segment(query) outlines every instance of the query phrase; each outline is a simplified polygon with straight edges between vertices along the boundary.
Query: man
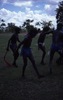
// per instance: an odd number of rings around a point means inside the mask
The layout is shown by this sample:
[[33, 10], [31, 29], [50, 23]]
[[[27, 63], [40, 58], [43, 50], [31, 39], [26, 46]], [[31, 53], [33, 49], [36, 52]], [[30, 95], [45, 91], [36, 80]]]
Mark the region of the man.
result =
[[12, 50], [14, 59], [13, 64], [13, 66], [17, 67], [16, 62], [17, 59], [19, 55], [18, 51], [15, 55], [15, 53], [17, 48], [17, 42], [20, 42], [18, 35], [20, 32], [20, 28], [19, 27], [15, 27], [15, 32], [11, 37], [8, 42], [7, 49], [5, 50], [9, 51], [9, 48]]
[[43, 32], [42, 30], [38, 39], [38, 48], [43, 52], [41, 60], [41, 64], [44, 65], [45, 65], [44, 58], [45, 60], [46, 50], [45, 45], [44, 41], [45, 43], [46, 34], [48, 34], [50, 28], [47, 26], [43, 28]]
[[[59, 23], [58, 22], [57, 29], [52, 31], [52, 42], [50, 52], [50, 56], [49, 63], [50, 69], [50, 73], [52, 73], [52, 66], [51, 68], [53, 58], [55, 53], [55, 52], [59, 52], [58, 53], [61, 57], [61, 52], [60, 52], [62, 48], [62, 45], [59, 38], [61, 34], [62, 25], [63, 24]], [[61, 45], [60, 46], [60, 44], [61, 44]]]
[[[36, 30], [36, 28], [33, 29], [30, 29], [30, 31], [24, 39], [19, 45], [17, 49], [18, 50], [22, 46], [22, 49], [21, 49], [21, 55], [23, 57], [23, 63], [25, 64], [23, 65], [23, 70], [22, 70], [22, 77], [25, 77], [25, 70], [27, 65], [28, 59], [31, 61], [32, 64], [34, 69], [35, 69], [36, 73], [37, 74], [38, 78], [43, 77], [39, 73], [37, 68], [35, 62], [30, 46], [31, 47], [32, 40], [35, 37], [38, 31]], [[29, 58], [27, 59], [27, 58]]]

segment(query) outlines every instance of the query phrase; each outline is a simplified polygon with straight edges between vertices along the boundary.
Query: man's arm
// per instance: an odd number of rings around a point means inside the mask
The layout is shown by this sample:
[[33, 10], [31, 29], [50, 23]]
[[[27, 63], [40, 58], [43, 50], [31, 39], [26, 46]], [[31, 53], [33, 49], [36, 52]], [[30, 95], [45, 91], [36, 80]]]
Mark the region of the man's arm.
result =
[[26, 39], [22, 40], [24, 41], [21, 41], [17, 48], [17, 51], [21, 46], [22, 45], [26, 42]]
[[8, 44], [6, 50], [9, 51], [9, 46], [11, 39], [9, 39]]
[[10, 39], [8, 40], [7, 49], [5, 50], [9, 51], [9, 47], [11, 39], [12, 39], [13, 35], [12, 35]]

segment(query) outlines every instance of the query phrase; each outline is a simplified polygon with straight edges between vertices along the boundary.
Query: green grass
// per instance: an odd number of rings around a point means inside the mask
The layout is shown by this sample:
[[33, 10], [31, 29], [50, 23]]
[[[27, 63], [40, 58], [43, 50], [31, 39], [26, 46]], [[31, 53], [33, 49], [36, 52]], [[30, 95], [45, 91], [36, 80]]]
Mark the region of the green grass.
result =
[[[0, 37], [0, 73], [1, 79], [3, 77], [5, 79], [12, 79], [20, 77], [22, 73], [22, 68], [23, 64], [22, 57], [19, 56], [18, 60], [17, 61], [18, 68], [10, 67], [6, 65], [3, 59], [6, 49], [7, 44], [10, 37], [11, 37], [9, 33], [9, 35], [5, 34], [1, 34]], [[40, 73], [44, 74], [48, 73], [49, 68], [48, 64], [49, 60], [49, 56], [46, 54], [45, 60], [46, 64], [46, 66], [44, 66], [40, 65], [41, 58], [42, 54], [41, 50], [38, 50], [37, 39], [38, 41], [38, 36], [37, 36], [33, 39], [31, 47], [32, 49], [33, 54], [37, 67], [40, 72]], [[26, 73], [25, 71], [26, 76], [28, 76], [32, 77], [36, 76], [36, 74], [34, 70], [30, 61], [28, 61], [28, 65], [26, 69]], [[49, 51], [51, 43], [51, 36], [47, 36], [45, 41], [46, 49], [47, 53]], [[13, 59], [13, 56], [11, 50], [10, 50], [7, 55], [7, 58], [10, 63], [12, 63]], [[24, 36], [25, 35], [20, 35], [19, 37], [21, 41], [23, 40]], [[58, 55], [56, 54], [54, 58], [54, 61]], [[55, 69], [57, 67], [54, 68], [55, 65], [56, 67], [55, 61], [54, 64], [53, 68]]]
[[[54, 57], [52, 68], [53, 69], [53, 73], [52, 75], [48, 75], [49, 71], [49, 67], [48, 64], [49, 60], [49, 56], [46, 54], [45, 60], [46, 64], [45, 66], [41, 65], [40, 62], [42, 53], [41, 50], [38, 50], [37, 43], [38, 36], [37, 36], [34, 38], [31, 46], [34, 57], [36, 64], [37, 67], [40, 73], [45, 75], [45, 77], [40, 79], [38, 79], [36, 74], [34, 70], [30, 61], [28, 61], [28, 65], [25, 72], [27, 78], [23, 80], [21, 78], [23, 64], [22, 57], [19, 56], [18, 61], [17, 59], [18, 68], [10, 67], [6, 65], [3, 59], [5, 53], [8, 40], [10, 37], [11, 36], [6, 34], [4, 35], [5, 34], [0, 34], [0, 100], [63, 100], [63, 66], [57, 66], [55, 62], [55, 61], [58, 56], [57, 52]], [[45, 41], [46, 49], [47, 53], [50, 49], [51, 41], [51, 36], [47, 36]], [[7, 57], [8, 60], [11, 64], [13, 60], [13, 56], [11, 51], [9, 51]], [[20, 39], [21, 41], [24, 37], [24, 35], [20, 35]]]

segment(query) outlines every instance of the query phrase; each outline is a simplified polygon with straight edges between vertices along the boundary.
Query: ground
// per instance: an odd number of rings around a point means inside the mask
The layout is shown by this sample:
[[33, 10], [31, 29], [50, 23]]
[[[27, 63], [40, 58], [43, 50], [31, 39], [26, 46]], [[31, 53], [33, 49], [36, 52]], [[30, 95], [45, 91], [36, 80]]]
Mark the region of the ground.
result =
[[[0, 52], [0, 100], [63, 100], [63, 66], [59, 66], [55, 63], [56, 57], [57, 59], [58, 53], [57, 55], [56, 53], [54, 58], [52, 67], [53, 71], [52, 75], [49, 74], [49, 67], [51, 66], [48, 66], [49, 57], [50, 56], [46, 54], [46, 59], [45, 57], [46, 64], [45, 66], [41, 65], [40, 62], [41, 56], [41, 52], [40, 50], [38, 51], [36, 43], [37, 43], [37, 37], [34, 39], [31, 47], [32, 47], [33, 54], [36, 62], [37, 67], [40, 73], [44, 75], [46, 77], [44, 77], [40, 79], [38, 79], [36, 74], [30, 62], [28, 62], [28, 66], [27, 66], [25, 74], [26, 74], [26, 78], [24, 79], [23, 80], [21, 76], [22, 72], [22, 65], [23, 67], [22, 57], [19, 57], [17, 61], [18, 67], [19, 68], [15, 68], [12, 66], [10, 67], [6, 65], [3, 59], [4, 53], [5, 55], [5, 49], [7, 44], [8, 38], [9, 40], [10, 35], [5, 35], [7, 34], [3, 35], [4, 34], [0, 35], [0, 49], [1, 47]], [[51, 38], [49, 37], [47, 37], [46, 42], [46, 49], [48, 53], [50, 45]], [[7, 56], [7, 60], [11, 63], [13, 59], [12, 54], [12, 53], [10, 50]], [[21, 40], [23, 39], [21, 38], [20, 38]]]

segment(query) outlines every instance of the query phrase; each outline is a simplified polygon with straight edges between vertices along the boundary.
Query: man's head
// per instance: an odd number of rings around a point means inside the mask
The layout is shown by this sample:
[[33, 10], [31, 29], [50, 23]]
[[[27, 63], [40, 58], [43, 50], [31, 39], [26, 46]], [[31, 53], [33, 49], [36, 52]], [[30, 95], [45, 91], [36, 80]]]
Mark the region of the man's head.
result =
[[46, 34], [50, 34], [47, 32], [50, 31], [50, 27], [46, 26], [43, 28], [43, 32]]
[[35, 28], [31, 28], [29, 33], [28, 33], [32, 38], [35, 37], [38, 33], [38, 32], [37, 28], [33, 27]]
[[46, 25], [43, 29], [44, 32], [46, 32], [50, 30], [51, 29], [47, 26]]
[[18, 34], [19, 34], [21, 29], [19, 27], [15, 27], [15, 33]]

